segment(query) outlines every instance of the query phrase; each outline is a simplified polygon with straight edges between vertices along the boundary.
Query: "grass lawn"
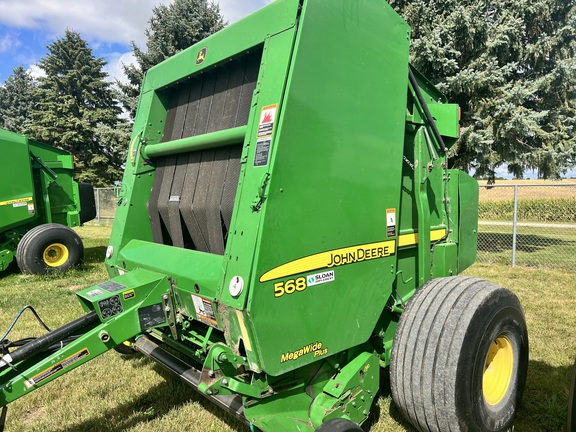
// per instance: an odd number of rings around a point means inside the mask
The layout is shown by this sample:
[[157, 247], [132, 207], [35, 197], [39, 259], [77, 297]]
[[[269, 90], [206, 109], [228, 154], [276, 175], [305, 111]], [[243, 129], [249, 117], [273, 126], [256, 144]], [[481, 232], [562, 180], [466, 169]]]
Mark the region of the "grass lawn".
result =
[[[551, 224], [539, 224], [539, 226], [517, 226], [517, 235], [516, 265], [530, 267], [541, 267], [571, 270], [575, 269], [576, 243], [576, 231], [573, 227], [567, 228], [561, 228], [557, 225]], [[506, 265], [511, 264], [513, 239], [513, 227], [493, 224], [487, 221], [479, 225], [478, 250], [478, 262], [502, 264]]]
[[[245, 431], [244, 427], [152, 362], [140, 356], [125, 357], [111, 351], [9, 405], [6, 432], [35, 431], [190, 431], [194, 432]], [[465, 274], [484, 278], [511, 289], [519, 296], [525, 310], [530, 337], [530, 361], [526, 391], [512, 430], [526, 432], [565, 431], [569, 383], [576, 350], [576, 286], [574, 273], [541, 269], [513, 268], [497, 264], [478, 264], [467, 270]], [[0, 277], [0, 337], [23, 305], [32, 304], [50, 327], [55, 328], [81, 315], [82, 311], [75, 297], [75, 291], [108, 279], [102, 261], [110, 231], [109, 227], [86, 226], [78, 229], [86, 248], [84, 269], [71, 271], [63, 277], [53, 276], [40, 277], [20, 275], [16, 270], [4, 272]], [[365, 430], [385, 432], [414, 431], [401, 417], [391, 400], [387, 374], [384, 369], [380, 397], [374, 406]], [[27, 311], [11, 335], [12, 339], [43, 334], [42, 329]], [[560, 245], [556, 252], [562, 255], [563, 249]]]

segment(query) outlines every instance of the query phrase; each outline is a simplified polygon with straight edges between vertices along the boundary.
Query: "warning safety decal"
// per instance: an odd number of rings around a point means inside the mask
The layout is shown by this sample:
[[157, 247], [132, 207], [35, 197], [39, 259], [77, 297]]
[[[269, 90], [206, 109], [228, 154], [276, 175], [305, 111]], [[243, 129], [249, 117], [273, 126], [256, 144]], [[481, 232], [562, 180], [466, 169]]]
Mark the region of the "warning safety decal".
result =
[[382, 242], [378, 242], [336, 249], [312, 255], [286, 263], [263, 274], [260, 278], [260, 282], [264, 282], [297, 274], [325, 268], [329, 268], [386, 257], [394, 254], [396, 244], [394, 239]]
[[258, 139], [256, 145], [256, 150], [254, 160], [254, 167], [258, 167], [265, 166], [268, 164], [270, 148], [271, 140], [269, 137], [264, 139]]
[[269, 137], [272, 136], [278, 105], [277, 103], [273, 105], [265, 106], [262, 110], [259, 125], [257, 138]]
[[214, 311], [211, 301], [205, 298], [191, 294], [192, 299], [195, 309], [198, 320], [212, 326], [216, 327], [217, 325], [216, 317]]
[[278, 104], [273, 104], [262, 108], [259, 124], [256, 145], [256, 149], [253, 167], [262, 167], [268, 165], [272, 136], [274, 129], [274, 125], [277, 113]]
[[83, 349], [70, 356], [40, 373], [29, 379], [25, 381], [25, 385], [27, 389], [29, 389], [34, 386], [58, 373], [68, 367], [77, 362], [90, 355], [90, 354], [87, 348], [83, 348]]
[[387, 236], [388, 237], [395, 237], [396, 235], [396, 210], [394, 209], [388, 209], [387, 208], [386, 213]]

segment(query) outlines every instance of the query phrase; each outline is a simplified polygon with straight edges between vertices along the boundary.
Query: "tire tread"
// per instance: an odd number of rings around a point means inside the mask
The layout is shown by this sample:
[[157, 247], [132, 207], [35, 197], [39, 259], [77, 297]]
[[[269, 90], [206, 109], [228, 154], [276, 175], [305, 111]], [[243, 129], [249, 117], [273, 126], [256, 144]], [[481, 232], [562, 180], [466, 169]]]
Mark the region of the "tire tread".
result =
[[39, 271], [38, 266], [30, 256], [34, 252], [30, 249], [35, 247], [37, 243], [51, 233], [60, 231], [63, 237], [68, 236], [76, 245], [77, 258], [72, 261], [71, 266], [81, 263], [83, 258], [84, 248], [81, 240], [77, 233], [67, 226], [55, 223], [47, 223], [35, 227], [30, 230], [23, 236], [18, 244], [16, 252], [16, 261], [21, 271], [26, 274], [43, 274], [48, 270]]
[[497, 298], [513, 298], [520, 312], [521, 308], [516, 297], [509, 291], [484, 280], [470, 277], [459, 276], [455, 277], [433, 279], [419, 289], [412, 298], [400, 318], [393, 344], [390, 372], [390, 382], [393, 398], [403, 414], [419, 431], [442, 432], [469, 430], [462, 423], [457, 410], [456, 372], [460, 361], [460, 354], [465, 348], [465, 340], [469, 326], [481, 306]]

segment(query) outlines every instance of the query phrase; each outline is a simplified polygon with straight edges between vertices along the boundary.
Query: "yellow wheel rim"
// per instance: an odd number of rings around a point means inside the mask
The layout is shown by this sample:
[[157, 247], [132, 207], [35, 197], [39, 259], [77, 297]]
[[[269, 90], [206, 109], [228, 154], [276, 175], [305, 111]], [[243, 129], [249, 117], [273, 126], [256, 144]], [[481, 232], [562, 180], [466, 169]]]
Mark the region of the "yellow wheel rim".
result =
[[69, 252], [68, 248], [64, 245], [60, 243], [54, 243], [45, 248], [43, 254], [43, 259], [46, 264], [51, 267], [59, 267], [66, 263], [69, 257]]
[[504, 398], [509, 388], [512, 378], [514, 362], [514, 354], [513, 347], [509, 339], [505, 336], [501, 335], [494, 340], [491, 345], [485, 361], [483, 377], [483, 392], [484, 398], [487, 404], [494, 406], [501, 402]]

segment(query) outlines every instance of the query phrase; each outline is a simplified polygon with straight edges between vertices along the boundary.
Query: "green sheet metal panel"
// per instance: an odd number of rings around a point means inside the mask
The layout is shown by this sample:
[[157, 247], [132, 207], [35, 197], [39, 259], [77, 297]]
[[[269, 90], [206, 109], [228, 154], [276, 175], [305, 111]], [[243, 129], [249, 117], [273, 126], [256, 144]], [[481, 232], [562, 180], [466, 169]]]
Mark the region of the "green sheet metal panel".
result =
[[[385, 2], [375, 0], [355, 2], [310, 0], [304, 3], [285, 96], [279, 109], [270, 161], [268, 195], [263, 207], [263, 219], [248, 308], [260, 358], [265, 371], [275, 376], [368, 340], [389, 296], [395, 272], [395, 232], [387, 232], [387, 209], [398, 211], [399, 204], [406, 101], [409, 28]], [[281, 290], [282, 284], [286, 294], [275, 297]]]
[[34, 187], [29, 150], [28, 137], [0, 129], [0, 145], [4, 156], [4, 160], [8, 162], [3, 164], [2, 171], [2, 180], [0, 190], [0, 231], [4, 231], [31, 221], [37, 217], [36, 208], [34, 201]]
[[[236, 299], [229, 294], [228, 286], [233, 279], [240, 275], [247, 281], [256, 276], [251, 273], [261, 220], [264, 213], [263, 208], [259, 211], [255, 211], [252, 207], [258, 207], [263, 185], [266, 181], [270, 168], [269, 162], [264, 164], [254, 163], [262, 155], [258, 138], [262, 113], [268, 110], [268, 106], [277, 111], [277, 116], [281, 109], [279, 103], [282, 99], [290, 63], [295, 34], [294, 29], [288, 29], [266, 39], [262, 56], [262, 62], [248, 125], [248, 132], [245, 140], [242, 158], [243, 163], [240, 175], [240, 182], [234, 210], [234, 214], [231, 232], [228, 242], [226, 275], [221, 291], [221, 301], [226, 304], [239, 309], [244, 309], [249, 289], [240, 294]], [[265, 187], [264, 196], [268, 193]]]
[[475, 262], [477, 257], [478, 227], [478, 205], [479, 189], [477, 180], [465, 173], [457, 170], [453, 170], [452, 175], [457, 174], [459, 177], [459, 232], [458, 255], [458, 271], [461, 272]]
[[50, 207], [51, 221], [72, 227], [80, 225], [79, 210], [80, 212], [80, 201], [78, 189], [78, 183], [74, 181], [74, 157], [68, 152], [36, 141], [30, 140], [30, 152], [41, 160], [43, 164], [55, 174], [57, 178], [52, 178], [47, 174], [43, 168], [36, 163], [33, 164], [38, 179], [43, 178], [42, 187], [45, 187], [48, 195], [48, 200]]

